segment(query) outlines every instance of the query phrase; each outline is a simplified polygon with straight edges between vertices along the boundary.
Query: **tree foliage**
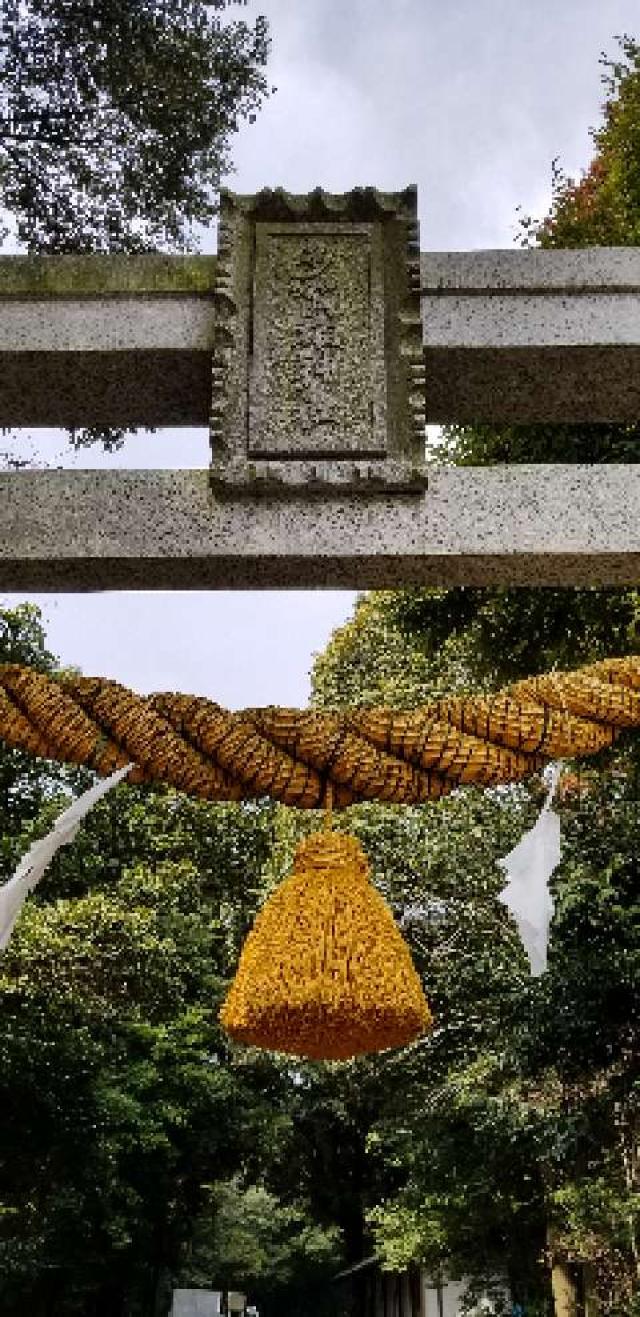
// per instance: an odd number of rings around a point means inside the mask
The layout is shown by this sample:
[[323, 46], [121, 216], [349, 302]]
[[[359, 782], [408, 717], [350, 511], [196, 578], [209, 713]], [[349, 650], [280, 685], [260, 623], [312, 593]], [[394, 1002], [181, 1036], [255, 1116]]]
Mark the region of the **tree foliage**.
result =
[[[630, 37], [619, 38], [619, 54], [616, 59], [602, 58], [605, 97], [602, 124], [592, 132], [595, 151], [591, 164], [579, 180], [568, 177], [556, 162], [554, 167], [552, 207], [544, 219], [525, 218], [522, 229], [524, 245], [537, 244], [544, 248], [576, 248], [597, 245], [640, 246], [640, 44]], [[449, 428], [441, 453], [457, 464], [530, 463], [540, 462], [587, 463], [634, 463], [638, 461], [640, 428], [637, 422], [622, 424], [601, 423], [577, 426], [538, 424], [507, 426], [481, 425]]]
[[267, 91], [264, 71], [268, 50], [267, 25], [261, 17], [252, 26], [226, 17], [226, 0], [4, 0], [0, 30], [0, 200], [15, 222], [19, 242], [30, 252], [137, 251], [158, 248], [174, 250], [190, 246], [192, 226], [212, 221], [221, 176], [230, 169], [229, 140], [242, 119], [254, 115]]
[[[259, 1149], [268, 1145], [278, 1123], [277, 1074], [259, 1063], [238, 1066], [219, 1027], [217, 1013], [239, 934], [231, 892], [222, 901], [212, 882], [212, 868], [221, 887], [235, 821], [227, 815], [216, 865], [216, 811], [206, 838], [207, 868], [197, 868], [197, 845], [171, 833], [171, 795], [148, 802], [172, 858], [136, 855], [136, 827], [127, 827], [129, 805], [135, 815], [142, 803], [124, 787], [112, 807], [124, 838], [109, 881], [83, 862], [88, 850], [69, 848], [62, 873], [53, 874], [27, 909], [0, 966], [3, 1013], [1, 1079], [3, 1119], [1, 1136], [0, 1291], [3, 1312], [44, 1311], [130, 1313], [151, 1311], [158, 1290], [178, 1271], [201, 1209], [208, 1204], [203, 1185], [242, 1171], [249, 1176], [261, 1171]], [[238, 849], [254, 831], [256, 855], [269, 841], [269, 820], [256, 811], [248, 822], [238, 810]], [[110, 855], [113, 817], [93, 820], [94, 840]], [[251, 848], [247, 845], [244, 867], [251, 887]]]
[[208, 1211], [201, 1214], [186, 1277], [191, 1285], [199, 1279], [206, 1285], [212, 1274], [218, 1276], [221, 1287], [260, 1294], [260, 1317], [277, 1317], [285, 1310], [288, 1317], [307, 1317], [312, 1304], [314, 1313], [336, 1316], [330, 1275], [338, 1269], [341, 1253], [339, 1237], [335, 1228], [323, 1229], [301, 1207], [285, 1203], [263, 1186], [253, 1185], [244, 1188], [236, 1179], [216, 1185], [211, 1191]]
[[[0, 202], [22, 250], [32, 253], [142, 252], [147, 250], [186, 251], [196, 247], [198, 226], [212, 224], [221, 178], [231, 170], [230, 141], [242, 121], [253, 119], [269, 90], [265, 75], [269, 46], [268, 25], [261, 16], [252, 25], [229, 14], [247, 0], [3, 0], [0, 17]], [[127, 432], [120, 427], [94, 426], [72, 431], [70, 440], [77, 449], [99, 442], [108, 451], [121, 446]]]
[[601, 57], [605, 97], [602, 122], [591, 134], [595, 149], [591, 163], [578, 182], [567, 176], [557, 164], [554, 170], [554, 192], [552, 210], [543, 222], [534, 225], [537, 241], [543, 246], [573, 247], [602, 246], [640, 246], [640, 44], [628, 35], [619, 39], [618, 58]]
[[[42, 813], [52, 800], [55, 812], [55, 797], [58, 791], [67, 789], [74, 783], [88, 782], [88, 774], [50, 763], [44, 769], [27, 754], [20, 751], [4, 748], [0, 757], [0, 881], [12, 871]], [[0, 655], [5, 662], [28, 664], [38, 670], [51, 673], [56, 665], [55, 657], [47, 648], [45, 635], [38, 610], [32, 605], [24, 604], [10, 609], [0, 609]]]
[[[397, 1102], [381, 1072], [377, 1117], [368, 1135], [387, 1194], [366, 1210], [380, 1255], [388, 1267], [421, 1260], [436, 1273], [443, 1266], [491, 1281], [506, 1264], [517, 1297], [546, 1302], [543, 1263], [551, 1237], [556, 1254], [594, 1267], [605, 1312], [627, 1313], [637, 1279], [638, 1123], [637, 1112], [640, 919], [636, 854], [638, 751], [630, 741], [586, 768], [565, 773], [562, 790], [563, 860], [553, 880], [556, 908], [548, 974], [530, 981], [516, 931], [496, 897], [504, 880], [496, 864], [532, 822], [540, 801], [540, 783], [498, 792], [463, 791], [421, 810], [394, 811], [371, 806], [350, 811], [349, 825], [363, 838], [378, 882], [403, 922], [437, 1020], [433, 1035], [393, 1064]], [[441, 693], [450, 661], [452, 686], [475, 684], [487, 688], [567, 658], [574, 663], [629, 647], [636, 602], [630, 592], [423, 591], [371, 596], [359, 603], [353, 622], [336, 634], [318, 664], [315, 700], [332, 702], [336, 693], [409, 703], [415, 676], [414, 704]], [[375, 667], [378, 652], [398, 666]], [[540, 628], [522, 624], [533, 616]]]
[[[630, 1314], [640, 1291], [639, 1216], [640, 1165], [638, 1000], [640, 941], [638, 878], [638, 750], [630, 740], [585, 768], [565, 772], [560, 803], [564, 856], [553, 880], [556, 905], [548, 974], [529, 981], [494, 900], [499, 886], [494, 862], [534, 817], [536, 783], [514, 792], [460, 793], [428, 810], [429, 824], [371, 809], [375, 826], [368, 839], [375, 869], [402, 875], [396, 894], [438, 1022], [435, 1035], [398, 1064], [397, 1077], [406, 1103], [394, 1120], [386, 1091], [372, 1137], [398, 1183], [367, 1215], [386, 1266], [421, 1259], [436, 1272], [442, 1265], [488, 1277], [506, 1260], [516, 1296], [544, 1306], [550, 1301], [540, 1263], [555, 1256], [594, 1275], [602, 1313]], [[336, 633], [315, 667], [314, 700], [320, 704], [381, 701], [402, 707], [458, 690], [492, 689], [538, 671], [569, 667], [639, 648], [636, 590], [502, 589], [419, 589], [369, 595], [358, 602], [352, 621]], [[578, 185], [558, 174], [549, 219], [528, 229], [543, 246], [637, 243], [640, 220], [640, 48], [625, 38], [620, 61], [607, 65], [607, 98], [593, 165]], [[447, 433], [446, 458], [458, 463], [637, 460], [637, 425], [625, 426], [475, 426]]]
[[[288, 1097], [294, 1078], [270, 1058], [233, 1048], [218, 1027], [218, 1009], [264, 887], [262, 874], [274, 843], [274, 811], [270, 805], [214, 806], [172, 792], [123, 785], [96, 806], [71, 846], [63, 848], [30, 901], [0, 962], [3, 1029], [0, 1038], [0, 1309], [10, 1314], [165, 1314], [173, 1282], [218, 1285], [242, 1279], [266, 1314], [277, 1311], [285, 1293], [305, 1292], [309, 1314], [339, 1259], [341, 1243], [337, 1228], [317, 1226], [301, 1187], [290, 1179], [277, 1202], [267, 1187], [283, 1151], [296, 1144]], [[10, 870], [33, 839], [45, 832], [84, 778], [4, 749], [0, 753], [0, 776], [5, 792], [2, 839], [6, 870]], [[56, 671], [36, 609], [28, 606], [0, 613], [0, 657]], [[237, 1218], [233, 1238], [248, 1240], [258, 1218], [262, 1224], [253, 1255], [236, 1248], [224, 1233], [232, 1206]]]

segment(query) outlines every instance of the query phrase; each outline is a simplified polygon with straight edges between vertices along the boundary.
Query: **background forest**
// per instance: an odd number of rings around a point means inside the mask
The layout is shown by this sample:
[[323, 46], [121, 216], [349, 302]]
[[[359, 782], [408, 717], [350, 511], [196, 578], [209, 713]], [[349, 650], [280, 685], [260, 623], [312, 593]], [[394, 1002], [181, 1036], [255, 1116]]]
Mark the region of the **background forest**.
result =
[[[629, 738], [586, 768], [566, 764], [559, 795], [564, 855], [553, 879], [556, 908], [548, 974], [532, 981], [515, 927], [497, 897], [504, 880], [496, 864], [536, 817], [543, 784], [497, 792], [467, 789], [423, 809], [355, 807], [337, 822], [360, 836], [379, 886], [402, 924], [437, 1020], [432, 1035], [404, 1051], [340, 1065], [298, 1064], [229, 1045], [216, 1016], [243, 938], [264, 895], [287, 870], [297, 837], [317, 821], [268, 804], [216, 807], [164, 790], [123, 786], [96, 807], [72, 846], [60, 853], [0, 961], [0, 1312], [128, 1317], [165, 1313], [172, 1284], [242, 1287], [267, 1317], [340, 1313], [334, 1273], [375, 1252], [389, 1269], [419, 1261], [435, 1273], [460, 1270], [484, 1285], [507, 1268], [514, 1295], [530, 1317], [550, 1313], [550, 1263], [573, 1266], [606, 1317], [640, 1314], [640, 1170], [638, 1008], [640, 953], [638, 746]], [[192, 226], [210, 216], [234, 128], [265, 96], [266, 27], [228, 19], [224, 5], [32, 1], [4, 5], [0, 198], [29, 251], [184, 249]], [[316, 662], [313, 700], [324, 707], [373, 700], [408, 706], [447, 690], [491, 689], [525, 674], [640, 650], [640, 594], [632, 590], [458, 590], [369, 594]], [[606, 101], [590, 167], [577, 184], [557, 173], [551, 215], [523, 226], [523, 240], [547, 246], [640, 245], [640, 47], [627, 38], [605, 73]], [[637, 461], [638, 425], [478, 428], [450, 431], [433, 456], [451, 463]], [[89, 776], [0, 750], [0, 865], [3, 878]], [[0, 659], [56, 671], [38, 614], [28, 605], [0, 611]], [[86, 441], [118, 442], [118, 435], [89, 434]]]

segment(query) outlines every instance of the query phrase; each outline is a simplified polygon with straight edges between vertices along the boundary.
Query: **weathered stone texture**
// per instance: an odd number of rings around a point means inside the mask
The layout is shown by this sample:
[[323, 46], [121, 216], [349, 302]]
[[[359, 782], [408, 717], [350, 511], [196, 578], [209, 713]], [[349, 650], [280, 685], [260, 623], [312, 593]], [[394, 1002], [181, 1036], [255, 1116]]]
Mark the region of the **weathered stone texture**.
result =
[[[357, 479], [399, 489], [418, 448], [425, 413], [432, 422], [635, 421], [640, 415], [640, 252], [633, 249], [442, 253], [421, 255], [423, 348], [419, 328], [414, 356], [411, 323], [408, 339], [380, 338], [381, 270], [395, 313], [402, 310], [406, 252], [400, 233], [390, 227], [381, 264], [363, 208], [352, 202], [349, 222], [334, 235], [335, 215], [330, 209], [315, 232], [312, 258], [303, 221], [258, 219], [266, 247], [259, 243], [255, 291], [250, 253], [242, 256], [241, 317], [234, 277], [216, 257], [120, 256], [0, 257], [0, 425], [207, 425], [213, 408], [214, 461], [225, 484], [265, 475], [309, 487], [320, 474], [346, 487]], [[270, 265], [275, 250], [294, 250], [297, 228], [298, 260], [288, 262], [292, 304], [297, 298], [304, 334], [296, 333], [296, 316], [285, 316], [281, 295], [277, 320], [294, 353], [288, 366], [269, 324], [268, 302], [253, 299], [263, 277], [277, 296]], [[383, 431], [392, 417], [392, 455], [381, 458]], [[366, 261], [372, 282], [367, 310], [361, 297]], [[335, 237], [339, 240], [335, 266], [322, 262]], [[334, 279], [340, 265], [345, 298], [337, 296]], [[319, 282], [302, 277], [311, 259]], [[356, 367], [356, 345], [364, 354], [359, 376]], [[291, 441], [292, 458], [283, 461], [283, 447]], [[261, 365], [262, 343], [269, 354], [268, 367]], [[371, 406], [371, 424], [366, 435], [366, 406]], [[314, 379], [312, 391], [295, 383]], [[362, 443], [369, 457], [354, 457]], [[341, 363], [329, 358], [338, 345]], [[319, 329], [310, 329], [317, 309]], [[290, 236], [277, 237], [280, 223]]]
[[582, 251], [500, 251], [422, 254], [421, 261], [423, 334], [427, 388], [427, 417], [430, 422], [563, 422], [634, 421], [640, 417], [640, 250], [595, 248]]
[[386, 450], [384, 414], [374, 415], [376, 376], [384, 377], [384, 353], [373, 353], [370, 295], [371, 273], [370, 235], [366, 230], [344, 233], [339, 226], [323, 228], [258, 225], [254, 288], [254, 323], [248, 445], [250, 455], [316, 457]]
[[210, 257], [167, 257], [154, 255], [138, 257], [76, 256], [0, 258], [0, 424], [8, 426], [159, 425], [206, 425], [211, 395], [211, 364], [217, 318], [212, 290], [218, 261]]
[[291, 495], [297, 489], [321, 489], [336, 483], [344, 487], [421, 488], [423, 477], [425, 395], [419, 296], [420, 271], [415, 189], [388, 195], [365, 189], [339, 196], [318, 192], [298, 197], [277, 190], [246, 197], [224, 194], [219, 245], [218, 298], [229, 308], [214, 353], [212, 416], [212, 472], [215, 485], [231, 494], [249, 494], [253, 483]]
[[255, 496], [235, 501], [214, 496], [207, 471], [31, 472], [0, 475], [0, 590], [185, 589], [307, 587], [366, 588], [426, 584], [579, 585], [637, 583], [640, 576], [640, 466], [585, 466], [431, 469], [428, 489], [420, 495], [351, 495], [328, 491], [323, 498]]

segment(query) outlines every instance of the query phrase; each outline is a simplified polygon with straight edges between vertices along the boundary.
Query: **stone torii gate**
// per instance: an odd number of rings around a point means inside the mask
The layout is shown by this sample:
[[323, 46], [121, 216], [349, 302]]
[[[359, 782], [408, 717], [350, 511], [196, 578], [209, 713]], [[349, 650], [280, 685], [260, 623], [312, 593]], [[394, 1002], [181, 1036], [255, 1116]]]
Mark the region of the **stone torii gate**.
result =
[[20, 591], [171, 588], [396, 587], [408, 584], [618, 584], [637, 581], [640, 571], [640, 466], [523, 466], [455, 469], [424, 464], [425, 423], [634, 421], [640, 418], [640, 250], [634, 249], [420, 253], [415, 188], [394, 195], [363, 188], [338, 197], [318, 191], [303, 197], [270, 190], [251, 197], [223, 194], [218, 256], [0, 257], [0, 426], [210, 426], [211, 467], [203, 471], [30, 471], [0, 474], [0, 589]]

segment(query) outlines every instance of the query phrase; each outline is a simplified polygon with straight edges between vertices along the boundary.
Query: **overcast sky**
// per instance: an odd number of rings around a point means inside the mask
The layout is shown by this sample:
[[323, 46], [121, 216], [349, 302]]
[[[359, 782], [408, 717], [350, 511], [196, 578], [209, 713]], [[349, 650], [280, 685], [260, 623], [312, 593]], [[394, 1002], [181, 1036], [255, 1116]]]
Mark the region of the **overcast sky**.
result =
[[[550, 206], [551, 160], [558, 156], [568, 173], [578, 174], [591, 157], [589, 127], [598, 123], [602, 97], [600, 52], [615, 53], [615, 34], [640, 35], [640, 10], [637, 0], [408, 0], [249, 0], [246, 16], [268, 15], [273, 40], [270, 79], [278, 88], [253, 125], [242, 129], [235, 146], [236, 174], [227, 182], [237, 190], [251, 192], [267, 184], [305, 192], [319, 185], [338, 191], [369, 184], [393, 191], [415, 181], [419, 188], [422, 250], [512, 247], [517, 234], [517, 210], [542, 216]], [[344, 592], [151, 593], [33, 596], [43, 606], [51, 648], [67, 663], [121, 680], [140, 691], [170, 688], [206, 694], [232, 707], [265, 703], [304, 704], [308, 695], [308, 675], [313, 653], [323, 649], [333, 628], [349, 615], [354, 597]], [[110, 466], [207, 466], [208, 438], [202, 430], [133, 437]], [[21, 440], [24, 450], [48, 463], [75, 467], [106, 464], [98, 453], [74, 455], [64, 451], [60, 436], [34, 432]], [[3, 596], [3, 603], [16, 602], [25, 596]]]

